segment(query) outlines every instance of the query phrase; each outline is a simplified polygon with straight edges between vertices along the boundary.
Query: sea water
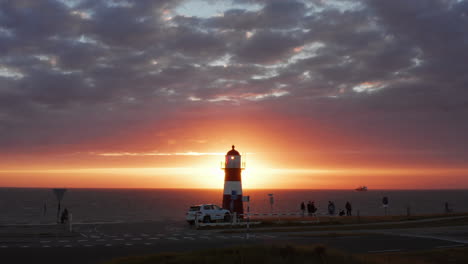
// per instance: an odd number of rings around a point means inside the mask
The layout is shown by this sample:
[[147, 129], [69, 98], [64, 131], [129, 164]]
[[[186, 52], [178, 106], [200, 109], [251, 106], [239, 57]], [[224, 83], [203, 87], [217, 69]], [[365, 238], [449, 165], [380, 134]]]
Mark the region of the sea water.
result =
[[[244, 195], [250, 195], [250, 213], [300, 213], [300, 202], [314, 201], [318, 209], [318, 214], [326, 214], [328, 201], [334, 201], [337, 210], [344, 209], [344, 205], [348, 200], [352, 205], [354, 215], [359, 211], [360, 215], [385, 215], [382, 203], [383, 197], [388, 197], [389, 203], [386, 213], [394, 215], [406, 215], [408, 206], [412, 214], [423, 214], [444, 213], [446, 201], [454, 212], [468, 212], [468, 190], [372, 190], [365, 192], [359, 192], [352, 190], [244, 190]], [[222, 190], [198, 189], [68, 189], [61, 203], [61, 209], [67, 208], [73, 215], [73, 222], [109, 222], [122, 221], [127, 222], [177, 220], [183, 221], [188, 208], [195, 204], [212, 203], [220, 205], [222, 201]], [[57, 213], [57, 201], [52, 189], [32, 188], [0, 188], [0, 224], [52, 223], [56, 221]], [[270, 203], [269, 193], [273, 195], [273, 204]]]

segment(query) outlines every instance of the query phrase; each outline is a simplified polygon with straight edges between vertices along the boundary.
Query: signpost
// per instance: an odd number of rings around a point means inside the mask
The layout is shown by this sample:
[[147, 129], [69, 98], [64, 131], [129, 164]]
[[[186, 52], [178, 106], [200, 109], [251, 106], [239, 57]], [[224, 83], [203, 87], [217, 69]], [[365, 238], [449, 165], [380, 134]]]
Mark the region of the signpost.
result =
[[383, 197], [382, 202], [384, 208], [385, 214], [386, 217], [387, 215], [387, 210], [389, 201], [387, 196]]
[[232, 190], [231, 195], [230, 210], [232, 212], [234, 212], [234, 202], [238, 197], [237, 192], [236, 190]]
[[268, 193], [271, 210], [271, 213], [273, 213], [274, 196], [273, 195], [271, 192], [269, 195]]
[[246, 239], [249, 239], [249, 230], [250, 226], [249, 228], [250, 220], [250, 196], [243, 196], [242, 199], [243, 202], [247, 202], [247, 223], [246, 228], [247, 226], [246, 233]]
[[61, 206], [61, 202], [67, 189], [59, 188], [54, 188], [56, 189], [52, 189], [55, 195], [58, 202], [57, 217], [57, 223], [60, 223], [60, 218], [59, 220]]

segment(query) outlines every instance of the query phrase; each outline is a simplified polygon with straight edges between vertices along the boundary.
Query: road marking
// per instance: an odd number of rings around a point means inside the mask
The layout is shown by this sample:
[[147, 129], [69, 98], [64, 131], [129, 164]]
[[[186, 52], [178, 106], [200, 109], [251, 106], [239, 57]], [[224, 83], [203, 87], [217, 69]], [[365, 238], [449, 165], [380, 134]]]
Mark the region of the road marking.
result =
[[61, 243], [65, 243], [70, 241], [68, 240], [60, 240], [57, 242]]
[[107, 244], [104, 246], [108, 247], [112, 246], [112, 244]]
[[85, 244], [87, 245], [83, 245], [86, 247], [93, 247], [93, 245]]
[[98, 242], [102, 242], [107, 240], [104, 239], [100, 239], [96, 240]]
[[9, 247], [5, 245], [1, 245], [0, 248], [7, 248]]
[[146, 245], [152, 245], [152, 243], [143, 243]]
[[77, 242], [87, 242], [89, 240], [77, 240]]
[[132, 240], [142, 240], [142, 238], [132, 238]]
[[143, 233], [142, 232], [141, 236], [148, 237], [150, 235]]
[[72, 247], [72, 245], [66, 245], [63, 247]]
[[212, 239], [210, 237], [206, 236], [200, 236], [200, 238], [205, 239]]
[[40, 241], [40, 243], [50, 243], [50, 241]]
[[134, 244], [129, 243], [125, 243], [126, 246], [132, 246]]
[[242, 236], [232, 236], [232, 238], [245, 238]]
[[123, 241], [125, 239], [121, 238], [116, 238], [113, 240], [118, 241]]
[[156, 237], [152, 237], [148, 239], [153, 240], [157, 240], [161, 238]]
[[390, 252], [398, 252], [402, 250], [400, 249], [391, 249], [387, 250], [380, 250], [372, 251], [368, 251], [368, 253], [375, 253]]
[[180, 240], [177, 238], [173, 237], [169, 237], [166, 239], [175, 240]]
[[448, 248], [459, 247], [463, 247], [466, 245], [462, 244], [456, 244], [458, 245], [453, 245], [439, 246], [434, 247], [436, 248]]
[[183, 237], [184, 239], [195, 240], [193, 237]]
[[28, 245], [25, 245], [21, 246], [21, 248], [29, 248], [29, 246]]
[[80, 235], [86, 238], [88, 238], [88, 236], [84, 235], [86, 234], [80, 233]]
[[44, 245], [41, 247], [46, 248], [50, 248], [50, 246], [48, 245]]
[[98, 236], [92, 235], [89, 237], [94, 238], [101, 238]]

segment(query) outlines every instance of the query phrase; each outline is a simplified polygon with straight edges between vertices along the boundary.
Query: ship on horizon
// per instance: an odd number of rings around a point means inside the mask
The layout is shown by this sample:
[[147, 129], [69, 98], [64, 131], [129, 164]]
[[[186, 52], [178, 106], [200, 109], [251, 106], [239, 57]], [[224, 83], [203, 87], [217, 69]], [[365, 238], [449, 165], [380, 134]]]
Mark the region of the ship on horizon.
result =
[[361, 186], [357, 188], [354, 190], [362, 192], [363, 191], [368, 191], [368, 190], [367, 186]]

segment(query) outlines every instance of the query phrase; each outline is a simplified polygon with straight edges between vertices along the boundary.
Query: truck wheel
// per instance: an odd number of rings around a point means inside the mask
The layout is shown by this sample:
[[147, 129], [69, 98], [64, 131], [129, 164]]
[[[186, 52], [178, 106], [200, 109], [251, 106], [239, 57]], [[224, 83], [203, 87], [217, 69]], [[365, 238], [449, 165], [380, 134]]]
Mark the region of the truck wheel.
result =
[[231, 217], [227, 212], [224, 216], [224, 222], [230, 222], [231, 221]]
[[205, 216], [203, 219], [203, 223], [210, 223], [211, 221], [211, 220], [210, 216]]

